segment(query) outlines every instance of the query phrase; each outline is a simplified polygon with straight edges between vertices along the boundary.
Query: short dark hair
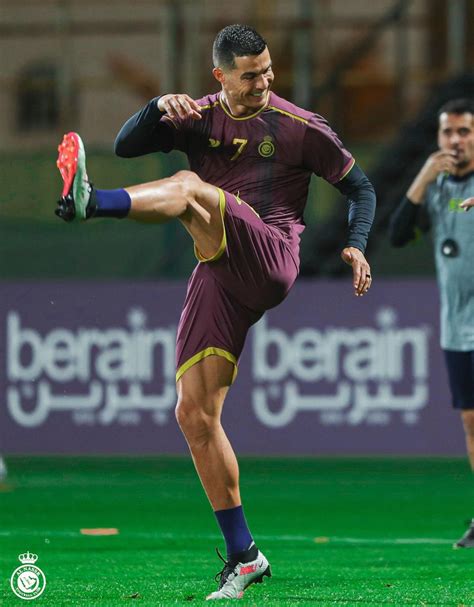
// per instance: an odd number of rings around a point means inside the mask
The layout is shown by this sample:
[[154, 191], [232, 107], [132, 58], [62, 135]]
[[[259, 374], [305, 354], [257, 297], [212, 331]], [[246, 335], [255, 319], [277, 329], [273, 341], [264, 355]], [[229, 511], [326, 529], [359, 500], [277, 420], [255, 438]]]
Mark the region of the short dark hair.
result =
[[438, 112], [438, 120], [442, 113], [445, 113], [460, 115], [466, 113], [470, 113], [474, 115], [474, 100], [467, 98], [457, 98], [459, 99], [454, 99], [447, 102], [442, 105]]
[[235, 24], [224, 27], [216, 36], [213, 46], [213, 62], [215, 67], [228, 68], [235, 68], [235, 57], [260, 54], [266, 49], [266, 42], [254, 28], [245, 25]]

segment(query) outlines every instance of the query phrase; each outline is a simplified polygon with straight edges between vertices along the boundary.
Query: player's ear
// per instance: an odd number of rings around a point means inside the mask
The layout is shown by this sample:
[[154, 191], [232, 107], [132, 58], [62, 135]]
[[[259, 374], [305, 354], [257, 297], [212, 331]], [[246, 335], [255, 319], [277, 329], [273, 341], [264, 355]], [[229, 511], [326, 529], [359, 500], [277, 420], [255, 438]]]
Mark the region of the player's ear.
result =
[[212, 72], [215, 79], [222, 84], [225, 82], [225, 76], [223, 71], [220, 67], [216, 67], [214, 68], [213, 68]]

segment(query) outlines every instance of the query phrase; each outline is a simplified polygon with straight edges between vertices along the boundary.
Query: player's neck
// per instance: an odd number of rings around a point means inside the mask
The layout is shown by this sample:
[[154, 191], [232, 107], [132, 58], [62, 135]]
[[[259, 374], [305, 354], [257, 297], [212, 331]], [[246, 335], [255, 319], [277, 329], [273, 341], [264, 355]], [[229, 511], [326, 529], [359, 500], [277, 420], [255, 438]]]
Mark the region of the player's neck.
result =
[[[258, 113], [262, 108], [250, 108], [246, 106], [239, 104], [233, 104], [228, 98], [225, 94], [224, 89], [220, 93], [220, 99], [222, 103], [230, 114], [236, 118], [240, 118]], [[268, 104], [270, 92], [268, 90], [265, 105], [266, 106]]]
[[474, 171], [474, 160], [467, 165], [461, 168], [458, 168], [456, 172], [453, 174], [457, 177], [463, 177], [468, 174]]

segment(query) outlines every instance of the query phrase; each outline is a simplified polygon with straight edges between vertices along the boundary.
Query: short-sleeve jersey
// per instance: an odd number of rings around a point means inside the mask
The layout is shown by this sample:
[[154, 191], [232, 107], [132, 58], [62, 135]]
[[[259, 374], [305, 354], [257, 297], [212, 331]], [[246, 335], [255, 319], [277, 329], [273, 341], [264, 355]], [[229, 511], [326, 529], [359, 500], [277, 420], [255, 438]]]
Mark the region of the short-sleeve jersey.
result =
[[174, 148], [187, 153], [191, 170], [197, 173], [203, 180], [237, 196], [253, 207], [265, 223], [277, 227], [297, 251], [299, 243], [299, 235], [304, 229], [303, 214], [312, 172], [333, 184], [342, 179], [352, 168], [354, 160], [325, 120], [320, 116], [300, 108], [271, 92], [266, 106], [251, 115], [243, 117], [234, 117], [223, 103], [220, 94], [209, 95], [197, 101], [202, 111], [202, 120], [172, 119], [164, 115], [161, 120], [173, 124], [175, 129]]
[[[443, 349], [462, 351], [474, 351], [474, 212], [465, 212], [458, 206], [463, 200], [474, 195], [474, 172], [461, 178], [441, 176], [428, 189], [424, 204], [428, 212], [432, 226], [437, 274], [441, 305], [441, 345]], [[460, 253], [452, 258], [442, 254], [442, 243], [448, 239], [453, 239], [457, 244]]]

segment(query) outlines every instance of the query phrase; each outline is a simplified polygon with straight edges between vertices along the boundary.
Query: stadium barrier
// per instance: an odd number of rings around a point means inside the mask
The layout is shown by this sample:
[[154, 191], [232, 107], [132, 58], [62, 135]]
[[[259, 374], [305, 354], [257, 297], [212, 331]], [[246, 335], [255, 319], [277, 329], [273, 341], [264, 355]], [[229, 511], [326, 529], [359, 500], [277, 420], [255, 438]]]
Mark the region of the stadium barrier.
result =
[[[368, 296], [355, 299], [349, 281], [299, 281], [282, 306], [268, 312], [250, 332], [224, 412], [224, 425], [239, 454], [434, 454], [457, 455], [465, 451], [459, 416], [451, 410], [446, 374], [439, 345], [438, 296], [434, 280], [378, 280]], [[188, 450], [175, 421], [175, 334], [186, 286], [184, 282], [97, 283], [93, 282], [47, 283], [16, 282], [0, 284], [0, 338], [4, 355], [1, 368], [0, 451], [11, 453], [128, 453], [133, 454], [184, 453]]]

